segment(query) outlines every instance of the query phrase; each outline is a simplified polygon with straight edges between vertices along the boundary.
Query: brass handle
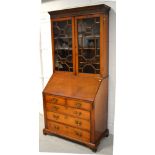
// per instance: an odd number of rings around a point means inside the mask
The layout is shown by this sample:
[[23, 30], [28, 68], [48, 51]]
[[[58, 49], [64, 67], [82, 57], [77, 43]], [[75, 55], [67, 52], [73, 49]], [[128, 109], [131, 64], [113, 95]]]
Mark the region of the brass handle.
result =
[[53, 103], [55, 103], [59, 100], [56, 98], [52, 98], [51, 101]]
[[77, 102], [76, 104], [75, 102], [75, 106], [78, 108], [80, 108], [82, 104], [79, 102]]
[[80, 132], [75, 131], [75, 134], [80, 137], [82, 137], [82, 133]]
[[74, 111], [74, 115], [75, 114], [79, 116], [83, 113], [76, 111]]
[[53, 106], [52, 109], [53, 110], [55, 111], [59, 109], [59, 107], [55, 106]]
[[75, 124], [79, 126], [83, 125], [82, 124], [82, 122], [77, 120], [75, 120]]
[[53, 115], [53, 118], [57, 119], [55, 120], [59, 119], [59, 115]]
[[59, 126], [54, 126], [54, 129], [59, 130]]

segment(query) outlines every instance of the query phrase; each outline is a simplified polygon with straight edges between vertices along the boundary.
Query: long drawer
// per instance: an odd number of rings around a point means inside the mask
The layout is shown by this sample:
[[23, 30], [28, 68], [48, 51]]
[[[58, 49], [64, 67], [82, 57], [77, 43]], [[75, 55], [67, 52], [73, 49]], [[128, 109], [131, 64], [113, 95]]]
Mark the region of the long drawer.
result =
[[46, 105], [46, 109], [47, 111], [51, 111], [60, 113], [69, 115], [80, 118], [88, 120], [90, 120], [90, 112], [88, 111], [80, 110], [82, 109], [73, 108], [66, 106], [62, 106], [57, 104], [53, 104], [49, 102], [47, 102]]
[[47, 119], [62, 123], [75, 127], [83, 129], [90, 131], [90, 122], [88, 120], [84, 120], [79, 118], [75, 118], [70, 116], [61, 114], [59, 113], [51, 112], [47, 111]]
[[47, 125], [48, 129], [55, 133], [63, 136], [64, 135], [68, 136], [72, 138], [78, 139], [83, 141], [90, 142], [90, 133], [86, 131], [85, 131], [75, 128], [65, 125], [50, 121], [47, 121]]

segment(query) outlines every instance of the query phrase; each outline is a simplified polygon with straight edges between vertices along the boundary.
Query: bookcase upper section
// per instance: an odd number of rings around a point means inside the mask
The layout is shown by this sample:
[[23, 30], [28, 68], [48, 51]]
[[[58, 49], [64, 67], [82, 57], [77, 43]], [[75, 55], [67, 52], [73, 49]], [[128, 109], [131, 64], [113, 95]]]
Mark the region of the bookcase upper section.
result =
[[89, 6], [62, 10], [54, 11], [49, 12], [51, 20], [51, 32], [52, 44], [53, 66], [53, 72], [73, 72], [73, 74], [78, 75], [96, 76], [103, 77], [108, 76], [108, 31], [109, 13], [110, 7], [103, 4], [101, 5]]

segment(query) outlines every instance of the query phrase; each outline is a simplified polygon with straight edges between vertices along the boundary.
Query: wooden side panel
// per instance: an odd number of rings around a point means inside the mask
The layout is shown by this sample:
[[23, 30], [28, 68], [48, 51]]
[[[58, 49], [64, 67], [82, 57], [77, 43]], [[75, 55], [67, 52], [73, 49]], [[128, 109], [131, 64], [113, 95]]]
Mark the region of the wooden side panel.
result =
[[46, 104], [45, 99], [45, 95], [46, 94], [42, 93], [43, 100], [43, 104], [44, 116], [44, 120], [45, 128], [47, 128], [47, 121], [46, 114], [47, 116], [46, 111], [46, 106], [45, 102]]
[[96, 95], [94, 106], [95, 106], [94, 108], [95, 110], [94, 114], [95, 120], [95, 142], [99, 140], [107, 128], [108, 111], [108, 78], [104, 78], [106, 79], [103, 79], [100, 86], [98, 91]]
[[[95, 143], [95, 110], [93, 105], [93, 109], [91, 111], [91, 132], [90, 130], [91, 134], [91, 142], [94, 143]], [[94, 103], [93, 104], [94, 106]]]
[[54, 59], [55, 55], [54, 47], [55, 49], [54, 44], [54, 38], [53, 25], [53, 20], [51, 18], [50, 22], [51, 20], [51, 38], [52, 52], [52, 56], [53, 70], [53, 74], [55, 71], [55, 62], [54, 64], [55, 61]]
[[104, 51], [105, 52], [103, 44], [103, 38], [105, 34], [102, 32], [104, 32], [103, 27], [103, 15], [101, 15], [100, 18], [100, 72], [101, 76], [103, 76], [104, 68], [103, 55]]
[[102, 51], [103, 53], [101, 57], [102, 67], [102, 73], [101, 73], [103, 77], [109, 76], [108, 75], [108, 67], [109, 51], [109, 46], [108, 48], [109, 40], [109, 28], [108, 30], [109, 25], [108, 27], [109, 21], [109, 15], [103, 15], [102, 18], [102, 22], [101, 20], [102, 24], [102, 28], [103, 26], [102, 33], [103, 31], [102, 43], [99, 45], [102, 45], [103, 51]]

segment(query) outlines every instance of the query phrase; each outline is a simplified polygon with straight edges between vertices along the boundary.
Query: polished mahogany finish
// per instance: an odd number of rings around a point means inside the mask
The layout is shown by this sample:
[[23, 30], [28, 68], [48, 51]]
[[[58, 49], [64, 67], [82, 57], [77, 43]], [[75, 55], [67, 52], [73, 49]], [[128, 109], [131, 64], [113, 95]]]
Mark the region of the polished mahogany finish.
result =
[[51, 19], [51, 27], [53, 70], [53, 75], [52, 75], [43, 91], [43, 99], [45, 127], [43, 131], [44, 134], [52, 134], [90, 147], [94, 151], [96, 151], [101, 138], [108, 136], [109, 132], [107, 128], [108, 110], [108, 20], [110, 7], [103, 5], [90, 6], [56, 11], [49, 12]]

